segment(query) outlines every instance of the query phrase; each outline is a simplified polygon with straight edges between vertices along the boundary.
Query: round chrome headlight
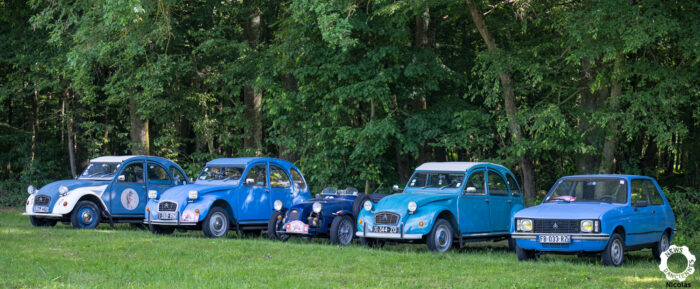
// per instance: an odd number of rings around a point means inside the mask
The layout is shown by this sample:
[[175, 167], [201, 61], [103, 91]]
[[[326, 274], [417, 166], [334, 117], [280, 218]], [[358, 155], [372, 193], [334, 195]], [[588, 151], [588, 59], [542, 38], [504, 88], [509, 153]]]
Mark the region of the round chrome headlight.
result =
[[65, 186], [60, 186], [58, 190], [61, 196], [65, 196], [68, 192], [69, 191], [67, 187]]
[[595, 223], [591, 220], [582, 220], [580, 226], [581, 233], [582, 232], [593, 232], [593, 223]]
[[417, 208], [417, 204], [413, 201], [412, 201], [408, 203], [408, 208], [409, 212], [414, 213]]
[[279, 200], [275, 200], [273, 205], [275, 210], [278, 211], [280, 211], [283, 207], [283, 202]]
[[518, 222], [518, 229], [521, 231], [525, 232], [529, 232], [533, 230], [533, 221], [530, 219], [519, 219]]
[[372, 202], [368, 200], [366, 200], [363, 205], [364, 209], [368, 211], [371, 211], [372, 207]]
[[188, 192], [189, 199], [194, 200], [198, 198], [198, 192], [196, 190], [192, 190]]
[[322, 204], [319, 202], [314, 202], [312, 207], [313, 211], [313, 212], [318, 213], [320, 213], [322, 209]]
[[36, 188], [34, 186], [30, 185], [27, 188], [28, 195], [29, 193], [30, 195], [36, 193]]

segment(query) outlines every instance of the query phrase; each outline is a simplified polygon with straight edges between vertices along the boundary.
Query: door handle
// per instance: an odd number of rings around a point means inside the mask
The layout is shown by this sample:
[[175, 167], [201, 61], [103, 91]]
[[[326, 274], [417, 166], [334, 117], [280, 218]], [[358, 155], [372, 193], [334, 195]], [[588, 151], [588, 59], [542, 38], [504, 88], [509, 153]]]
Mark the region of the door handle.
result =
[[508, 203], [512, 203], [512, 200], [510, 199], [507, 200]]
[[485, 202], [489, 202], [489, 199], [484, 199]]
[[655, 214], [655, 210], [652, 210], [652, 214]]

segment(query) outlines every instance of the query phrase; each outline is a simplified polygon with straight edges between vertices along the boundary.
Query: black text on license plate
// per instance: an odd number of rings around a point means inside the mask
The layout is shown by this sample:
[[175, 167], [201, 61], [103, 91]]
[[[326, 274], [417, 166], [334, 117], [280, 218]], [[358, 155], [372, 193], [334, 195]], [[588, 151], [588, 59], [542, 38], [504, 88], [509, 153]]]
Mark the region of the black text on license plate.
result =
[[571, 239], [569, 235], [540, 235], [539, 238], [539, 242], [542, 243], [570, 243]]
[[34, 208], [34, 212], [43, 213], [45, 213], [49, 211], [49, 210], [48, 206], [35, 206]]
[[397, 227], [383, 226], [374, 226], [373, 228], [373, 232], [382, 233], [396, 233], [398, 232], [398, 228]]
[[175, 219], [175, 212], [159, 212], [159, 219], [164, 220], [168, 220]]

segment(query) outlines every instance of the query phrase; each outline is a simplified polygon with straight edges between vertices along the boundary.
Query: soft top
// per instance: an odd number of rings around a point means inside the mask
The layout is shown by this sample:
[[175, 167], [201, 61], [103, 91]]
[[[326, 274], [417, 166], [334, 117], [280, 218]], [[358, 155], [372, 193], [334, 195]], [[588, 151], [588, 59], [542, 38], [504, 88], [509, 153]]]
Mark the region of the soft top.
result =
[[615, 174], [589, 174], [587, 175], [573, 175], [562, 177], [562, 179], [569, 178], [622, 178], [626, 179], [639, 178], [643, 178], [652, 179], [651, 177], [638, 175]]
[[287, 161], [279, 159], [274, 158], [260, 157], [243, 157], [241, 158], [220, 158], [212, 160], [206, 163], [207, 166], [245, 166], [249, 163], [258, 161], [267, 162], [265, 161], [274, 162], [280, 164], [288, 168], [293, 166], [293, 164]]
[[495, 164], [483, 162], [429, 162], [421, 165], [416, 168], [416, 171], [437, 171], [460, 172], [465, 172], [471, 168], [478, 165], [489, 165], [496, 166], [502, 169], [502, 166]]
[[137, 155], [129, 155], [125, 156], [103, 156], [92, 159], [90, 162], [101, 162], [112, 163], [112, 162], [116, 163], [120, 163], [131, 158], [137, 157]]

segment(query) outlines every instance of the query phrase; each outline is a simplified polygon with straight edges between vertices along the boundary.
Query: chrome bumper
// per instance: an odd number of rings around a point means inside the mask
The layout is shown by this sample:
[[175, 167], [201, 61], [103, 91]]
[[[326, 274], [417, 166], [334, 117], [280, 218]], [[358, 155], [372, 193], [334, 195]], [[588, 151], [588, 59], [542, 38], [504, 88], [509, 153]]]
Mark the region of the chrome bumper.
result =
[[62, 214], [44, 213], [28, 213], [24, 212], [26, 213], [22, 213], [22, 215], [27, 216], [34, 216], [50, 218], [62, 218], [63, 216]]
[[196, 226], [198, 222], [181, 222], [180, 219], [180, 213], [178, 210], [177, 216], [175, 220], [153, 220], [152, 221], [150, 212], [147, 212], [147, 214], [148, 218], [144, 220], [143, 224], [152, 225], [177, 226]]
[[563, 233], [559, 234], [551, 233], [531, 233], [515, 232], [510, 235], [514, 239], [536, 240], [537, 236], [544, 235], [566, 235], [571, 236], [571, 240], [586, 240], [603, 241], [607, 241], [611, 235], [607, 234], [597, 234], [593, 233], [589, 234], [583, 233]]

